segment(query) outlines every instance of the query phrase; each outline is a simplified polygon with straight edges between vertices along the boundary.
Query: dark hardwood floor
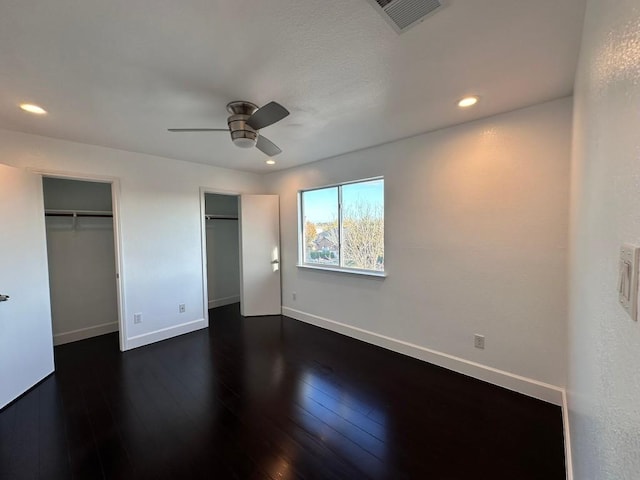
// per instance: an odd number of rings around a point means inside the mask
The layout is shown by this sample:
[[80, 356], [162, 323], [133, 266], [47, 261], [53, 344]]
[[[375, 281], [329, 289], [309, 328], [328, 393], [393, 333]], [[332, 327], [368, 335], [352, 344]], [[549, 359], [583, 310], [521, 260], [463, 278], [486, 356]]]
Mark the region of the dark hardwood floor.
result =
[[241, 318], [237, 304], [210, 311], [211, 328], [120, 354], [116, 333], [55, 348], [56, 373], [0, 412], [0, 479], [236, 479], [460, 479], [559, 480], [565, 478], [561, 409], [557, 407], [285, 317]]

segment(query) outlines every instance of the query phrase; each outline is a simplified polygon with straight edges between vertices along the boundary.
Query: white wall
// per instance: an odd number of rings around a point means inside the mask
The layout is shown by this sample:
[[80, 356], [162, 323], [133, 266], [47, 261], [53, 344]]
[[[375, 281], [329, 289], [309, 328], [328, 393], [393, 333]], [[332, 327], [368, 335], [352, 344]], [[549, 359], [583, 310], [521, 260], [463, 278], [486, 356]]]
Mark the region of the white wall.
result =
[[620, 245], [624, 242], [640, 245], [640, 8], [637, 0], [604, 1], [590, 0], [587, 7], [580, 61], [576, 80], [572, 177], [571, 286], [570, 298], [568, 390], [575, 478], [582, 480], [599, 479], [631, 480], [640, 478], [640, 324], [630, 319], [617, 302], [617, 264]]
[[[237, 219], [212, 219], [206, 221], [206, 226], [208, 294], [209, 308], [240, 302], [239, 255], [239, 223]], [[212, 215], [238, 216], [238, 198], [233, 196], [227, 196], [212, 194], [205, 194], [206, 213]]]
[[107, 333], [118, 330], [115, 253], [114, 248], [114, 234], [111, 218], [102, 218], [80, 217], [73, 228], [73, 219], [68, 217], [46, 217], [47, 237], [47, 250], [51, 297], [51, 309], [54, 339], [56, 345]]
[[237, 220], [208, 220], [207, 225], [207, 260], [208, 292], [209, 308], [240, 302], [240, 283], [239, 274], [240, 270], [239, 259], [239, 228]]
[[[473, 362], [556, 386], [565, 386], [566, 342], [566, 261], [571, 120], [572, 99], [560, 100], [329, 159], [267, 176], [270, 191], [281, 195], [281, 216], [284, 313], [317, 324], [453, 368], [548, 400], [559, 401], [557, 394], [520, 378], [496, 379], [501, 373], [477, 367]], [[297, 190], [380, 175], [385, 176], [385, 264], [389, 277], [382, 279], [297, 268]], [[486, 350], [473, 348], [473, 333], [486, 335]], [[431, 349], [458, 358], [435, 356]]]
[[[45, 170], [49, 172], [70, 172], [95, 176], [107, 176], [119, 179], [120, 226], [122, 253], [121, 279], [124, 293], [125, 348], [131, 348], [206, 326], [203, 291], [200, 204], [200, 187], [248, 193], [261, 193], [261, 176], [146, 155], [8, 131], [0, 129], [0, 163]], [[143, 313], [143, 323], [133, 325], [133, 313]], [[181, 314], [178, 310], [179, 303], [186, 303], [186, 312]]]

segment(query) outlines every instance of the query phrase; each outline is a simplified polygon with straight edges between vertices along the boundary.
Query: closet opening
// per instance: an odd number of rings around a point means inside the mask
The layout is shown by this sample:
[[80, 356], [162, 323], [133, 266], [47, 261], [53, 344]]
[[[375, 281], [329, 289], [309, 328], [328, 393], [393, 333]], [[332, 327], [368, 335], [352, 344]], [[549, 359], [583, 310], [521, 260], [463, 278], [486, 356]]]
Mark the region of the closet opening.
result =
[[235, 195], [211, 193], [204, 192], [204, 241], [206, 258], [204, 263], [206, 270], [206, 306], [207, 310], [240, 302], [240, 263], [239, 218], [239, 197]]
[[114, 219], [112, 183], [43, 176], [43, 189], [49, 276], [54, 346], [119, 331], [118, 273], [116, 255], [117, 246]]

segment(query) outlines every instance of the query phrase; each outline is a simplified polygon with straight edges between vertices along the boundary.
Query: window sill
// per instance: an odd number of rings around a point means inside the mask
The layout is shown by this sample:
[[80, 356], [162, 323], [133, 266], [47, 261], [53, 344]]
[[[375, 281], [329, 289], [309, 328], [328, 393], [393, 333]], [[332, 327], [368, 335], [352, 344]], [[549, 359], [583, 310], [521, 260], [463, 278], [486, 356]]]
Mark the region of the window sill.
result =
[[360, 270], [344, 268], [329, 266], [325, 266], [305, 264], [297, 264], [296, 266], [300, 268], [325, 271], [348, 274], [355, 275], [374, 277], [379, 278], [383, 278], [387, 277], [387, 273], [383, 271], [374, 271]]

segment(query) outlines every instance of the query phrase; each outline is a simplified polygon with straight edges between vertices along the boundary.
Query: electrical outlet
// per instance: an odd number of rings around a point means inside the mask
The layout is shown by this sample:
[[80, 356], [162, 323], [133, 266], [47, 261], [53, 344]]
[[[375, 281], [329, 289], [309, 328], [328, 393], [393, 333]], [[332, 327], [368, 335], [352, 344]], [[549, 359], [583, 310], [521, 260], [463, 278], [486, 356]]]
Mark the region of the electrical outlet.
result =
[[134, 324], [137, 324], [142, 323], [142, 313], [134, 313]]
[[295, 301], [297, 298], [297, 294], [298, 293], [294, 292], [292, 294], [292, 299]]
[[181, 313], [185, 313], [186, 309], [186, 308], [185, 304], [179, 304], [179, 312]]
[[480, 349], [484, 349], [485, 347], [485, 338], [484, 336], [479, 334], [475, 334], [474, 337], [474, 347]]

